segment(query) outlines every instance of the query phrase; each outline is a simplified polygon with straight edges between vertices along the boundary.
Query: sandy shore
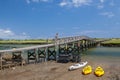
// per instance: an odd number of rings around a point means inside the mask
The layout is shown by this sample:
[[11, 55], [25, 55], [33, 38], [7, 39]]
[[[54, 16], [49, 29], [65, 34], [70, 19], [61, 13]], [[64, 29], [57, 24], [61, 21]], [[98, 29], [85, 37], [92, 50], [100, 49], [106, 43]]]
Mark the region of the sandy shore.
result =
[[[90, 61], [89, 60], [88, 65], [91, 65], [93, 68], [93, 72], [91, 74], [87, 75], [83, 75], [82, 72], [82, 68], [72, 71], [68, 71], [68, 67], [73, 64], [76, 64], [74, 63], [57, 63], [53, 61], [49, 61], [49, 62], [40, 63], [36, 64], [32, 64], [26, 65], [22, 67], [18, 66], [13, 70], [14, 69], [7, 69], [0, 71], [0, 80], [120, 80], [120, 64], [114, 63], [108, 63], [104, 62], [98, 63], [95, 61]], [[94, 75], [94, 71], [95, 69], [98, 65], [103, 67], [103, 68], [105, 71], [105, 75], [104, 75], [101, 77], [97, 77]]]

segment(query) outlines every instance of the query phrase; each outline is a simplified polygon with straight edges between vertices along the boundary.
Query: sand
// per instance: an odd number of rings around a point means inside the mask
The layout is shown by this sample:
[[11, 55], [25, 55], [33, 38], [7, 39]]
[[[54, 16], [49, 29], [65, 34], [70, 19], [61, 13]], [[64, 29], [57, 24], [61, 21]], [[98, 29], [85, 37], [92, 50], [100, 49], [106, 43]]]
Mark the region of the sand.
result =
[[[17, 66], [13, 68], [9, 69], [1, 70], [0, 73], [0, 80], [120, 80], [120, 64], [114, 63], [110, 63], [102, 62], [97, 63], [97, 61], [88, 61], [88, 64], [86, 65], [91, 65], [93, 69], [93, 72], [92, 73], [88, 75], [83, 75], [82, 73], [82, 69], [84, 68], [80, 68], [76, 70], [70, 71], [68, 71], [68, 67], [73, 64], [76, 64], [74, 63], [70, 63], [72, 62], [66, 63], [58, 63], [54, 61], [48, 61], [48, 62], [33, 64], [29, 64], [22, 67], [21, 66]], [[101, 77], [97, 77], [94, 75], [94, 71], [97, 66], [101, 66], [105, 71], [105, 74]]]

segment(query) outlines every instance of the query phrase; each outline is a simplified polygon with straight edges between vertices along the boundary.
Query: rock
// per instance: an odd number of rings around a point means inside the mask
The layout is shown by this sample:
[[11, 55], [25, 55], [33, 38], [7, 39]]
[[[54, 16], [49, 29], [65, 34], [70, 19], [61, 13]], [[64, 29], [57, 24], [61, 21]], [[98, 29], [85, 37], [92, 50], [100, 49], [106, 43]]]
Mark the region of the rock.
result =
[[15, 70], [15, 67], [12, 67], [12, 70]]

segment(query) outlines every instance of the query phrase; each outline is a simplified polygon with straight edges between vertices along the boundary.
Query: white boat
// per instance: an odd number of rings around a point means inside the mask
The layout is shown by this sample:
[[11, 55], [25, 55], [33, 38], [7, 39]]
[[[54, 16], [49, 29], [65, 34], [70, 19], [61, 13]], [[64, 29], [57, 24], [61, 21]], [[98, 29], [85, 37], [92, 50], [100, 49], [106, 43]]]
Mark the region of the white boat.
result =
[[69, 67], [68, 71], [69, 70], [74, 70], [85, 66], [88, 62], [86, 60], [85, 62], [81, 62], [73, 65]]

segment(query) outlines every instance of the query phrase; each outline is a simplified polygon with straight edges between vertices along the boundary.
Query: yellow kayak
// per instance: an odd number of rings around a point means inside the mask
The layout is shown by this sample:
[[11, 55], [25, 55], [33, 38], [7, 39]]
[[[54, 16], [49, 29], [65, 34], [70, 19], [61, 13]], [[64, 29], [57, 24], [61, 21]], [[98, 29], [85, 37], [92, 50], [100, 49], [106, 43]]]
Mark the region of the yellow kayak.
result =
[[103, 68], [101, 68], [100, 66], [96, 68], [94, 74], [95, 72], [95, 75], [99, 77], [103, 75], [104, 75], [104, 71]]
[[82, 71], [83, 74], [86, 75], [92, 73], [92, 68], [89, 64], [88, 66], [84, 67]]

